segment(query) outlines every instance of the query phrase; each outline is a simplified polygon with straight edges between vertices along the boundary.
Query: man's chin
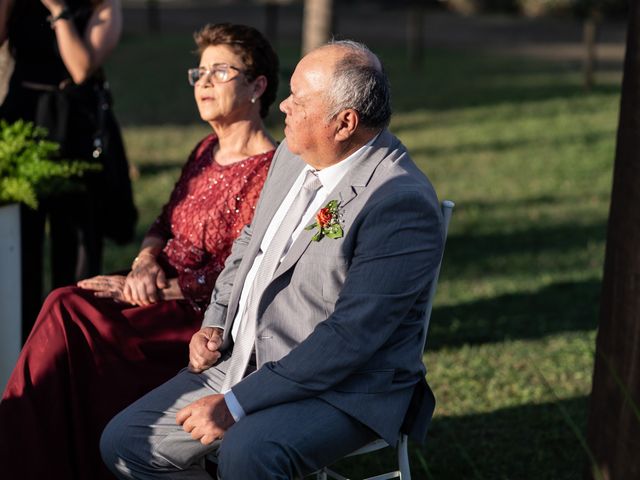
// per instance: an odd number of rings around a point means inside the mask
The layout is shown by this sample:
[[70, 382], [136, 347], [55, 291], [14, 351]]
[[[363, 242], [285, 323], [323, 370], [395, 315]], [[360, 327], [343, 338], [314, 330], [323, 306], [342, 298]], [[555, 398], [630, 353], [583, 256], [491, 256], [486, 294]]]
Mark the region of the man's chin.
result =
[[296, 155], [300, 155], [300, 150], [296, 148], [295, 144], [292, 145], [289, 138], [289, 137], [284, 136], [287, 141], [287, 145], [288, 149], [292, 154]]

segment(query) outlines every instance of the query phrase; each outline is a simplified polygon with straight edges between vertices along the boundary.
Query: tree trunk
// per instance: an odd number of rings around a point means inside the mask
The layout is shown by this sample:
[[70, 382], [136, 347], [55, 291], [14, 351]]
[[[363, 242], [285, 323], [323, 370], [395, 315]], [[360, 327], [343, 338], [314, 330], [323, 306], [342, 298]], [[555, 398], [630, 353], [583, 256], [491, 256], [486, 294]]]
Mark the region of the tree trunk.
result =
[[333, 1], [331, 0], [305, 0], [304, 7], [303, 32], [302, 53], [303, 55], [327, 42], [331, 38]]
[[594, 78], [595, 74], [596, 54], [596, 45], [597, 25], [596, 14], [591, 14], [584, 19], [583, 26], [584, 60], [584, 86], [587, 91], [590, 91], [593, 87], [595, 83]]
[[146, 0], [147, 26], [149, 32], [156, 32], [160, 31], [160, 16], [158, 0]]
[[412, 1], [408, 9], [407, 24], [407, 48], [409, 65], [411, 70], [415, 71], [419, 69], [422, 63], [424, 54], [424, 7], [423, 2]]
[[278, 25], [280, 6], [278, 3], [268, 2], [265, 5], [265, 30], [264, 30], [266, 38], [269, 40], [274, 49], [277, 49], [278, 37]]
[[640, 479], [640, 253], [640, 94], [640, 7], [637, 2], [629, 2], [629, 23], [616, 151], [608, 229], [601, 304], [587, 437], [591, 462], [586, 477], [613, 480]]

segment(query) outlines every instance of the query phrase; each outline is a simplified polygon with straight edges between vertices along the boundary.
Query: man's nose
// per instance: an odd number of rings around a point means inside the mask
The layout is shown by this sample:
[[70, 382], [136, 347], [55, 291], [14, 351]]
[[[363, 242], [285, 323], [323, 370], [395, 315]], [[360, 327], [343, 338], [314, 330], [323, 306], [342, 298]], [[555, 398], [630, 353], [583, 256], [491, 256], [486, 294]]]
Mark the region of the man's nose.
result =
[[286, 97], [279, 105], [279, 107], [280, 111], [286, 114], [287, 114], [287, 109], [288, 101], [289, 97]]

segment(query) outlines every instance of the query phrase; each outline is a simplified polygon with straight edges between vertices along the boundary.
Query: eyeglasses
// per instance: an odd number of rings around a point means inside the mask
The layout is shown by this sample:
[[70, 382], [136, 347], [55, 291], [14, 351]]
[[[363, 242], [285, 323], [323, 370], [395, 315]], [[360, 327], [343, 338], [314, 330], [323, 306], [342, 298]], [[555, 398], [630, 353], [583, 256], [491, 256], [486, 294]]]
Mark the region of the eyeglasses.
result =
[[195, 86], [197, 82], [208, 77], [210, 78], [213, 83], [225, 83], [238, 76], [233, 74], [232, 70], [236, 70], [235, 71], [243, 74], [243, 70], [225, 63], [216, 63], [207, 68], [208, 67], [201, 67], [188, 69], [188, 81], [191, 86]]

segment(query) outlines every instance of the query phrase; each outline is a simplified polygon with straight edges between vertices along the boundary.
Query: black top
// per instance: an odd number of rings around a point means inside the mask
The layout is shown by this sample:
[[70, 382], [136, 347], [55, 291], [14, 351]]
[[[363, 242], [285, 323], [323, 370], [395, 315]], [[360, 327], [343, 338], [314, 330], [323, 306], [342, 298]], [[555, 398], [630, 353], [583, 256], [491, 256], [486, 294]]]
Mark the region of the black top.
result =
[[[60, 56], [54, 31], [47, 20], [50, 13], [40, 0], [16, 0], [13, 6], [8, 27], [9, 46], [15, 62], [14, 73], [14, 80], [25, 81], [56, 85], [70, 76]], [[72, 19], [79, 34], [83, 35], [92, 11], [91, 0], [67, 0], [66, 3], [72, 15]]]
[[[54, 31], [47, 20], [50, 13], [39, 0], [15, 0], [9, 21], [9, 44], [15, 63], [7, 94], [0, 108], [0, 119], [12, 122], [22, 118], [48, 130], [48, 139], [60, 143], [59, 158], [74, 159], [102, 162], [103, 171], [83, 177], [82, 182], [87, 184], [87, 204], [95, 204], [98, 212], [95, 216], [101, 220], [101, 232], [120, 243], [128, 241], [132, 238], [137, 214], [133, 202], [126, 155], [117, 123], [110, 106], [111, 100], [102, 69], [98, 68], [88, 79], [79, 85], [67, 80], [71, 78], [60, 56]], [[84, 34], [96, 0], [65, 0], [79, 35]], [[56, 88], [51, 88], [29, 85], [24, 82], [49, 85]]]

